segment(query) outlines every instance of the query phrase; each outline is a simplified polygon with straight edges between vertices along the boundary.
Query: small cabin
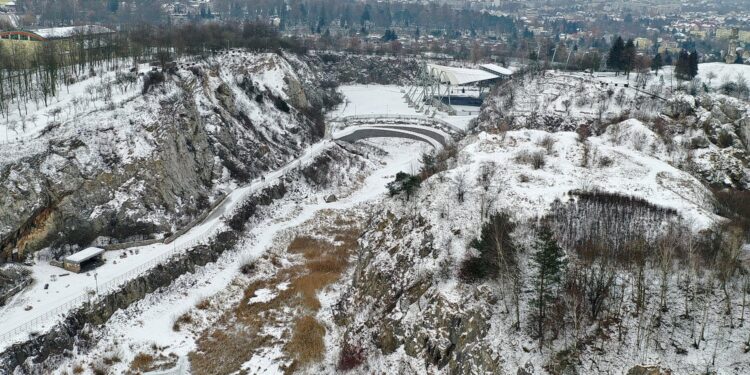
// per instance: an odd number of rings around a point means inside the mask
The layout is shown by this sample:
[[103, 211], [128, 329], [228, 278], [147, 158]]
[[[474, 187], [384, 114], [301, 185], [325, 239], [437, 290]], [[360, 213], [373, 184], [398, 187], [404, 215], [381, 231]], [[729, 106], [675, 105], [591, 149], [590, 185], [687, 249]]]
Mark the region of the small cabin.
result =
[[65, 257], [63, 260], [63, 268], [71, 272], [79, 273], [83, 270], [95, 267], [103, 262], [103, 254], [105, 250], [97, 247], [90, 247]]

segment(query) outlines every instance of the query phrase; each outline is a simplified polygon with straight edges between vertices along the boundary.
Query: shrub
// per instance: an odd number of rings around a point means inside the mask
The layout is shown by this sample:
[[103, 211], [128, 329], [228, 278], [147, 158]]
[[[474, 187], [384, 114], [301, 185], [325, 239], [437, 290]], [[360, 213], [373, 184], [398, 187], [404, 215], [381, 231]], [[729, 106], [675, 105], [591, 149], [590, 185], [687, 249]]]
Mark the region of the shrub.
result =
[[492, 216], [489, 221], [482, 228], [481, 237], [472, 241], [470, 246], [479, 252], [479, 256], [473, 256], [464, 260], [461, 265], [459, 276], [464, 282], [473, 283], [497, 277], [501, 270], [506, 272], [515, 269], [517, 265], [516, 254], [518, 249], [511, 236], [516, 226], [509, 215], [505, 213], [499, 213]]
[[548, 155], [551, 154], [554, 150], [554, 146], [556, 142], [556, 140], [550, 135], [546, 135], [539, 141], [539, 146], [543, 147]]
[[345, 344], [342, 349], [340, 354], [338, 363], [337, 368], [341, 371], [348, 371], [360, 366], [365, 361], [366, 357], [364, 350], [360, 347], [355, 345]]
[[109, 368], [110, 367], [101, 360], [99, 360], [91, 364], [91, 370], [94, 375], [106, 375], [108, 372]]
[[546, 162], [544, 153], [540, 151], [532, 152], [522, 151], [516, 155], [515, 160], [520, 163], [530, 164], [534, 169], [539, 169], [543, 167]]
[[733, 143], [733, 138], [730, 133], [724, 130], [721, 130], [718, 135], [717, 138], [717, 145], [722, 148], [726, 148], [731, 146]]
[[716, 212], [720, 215], [731, 219], [735, 225], [743, 229], [750, 237], [750, 191], [745, 191], [733, 189], [724, 189], [722, 190], [714, 190], [713, 192], [716, 199]]
[[119, 350], [118, 350], [104, 356], [103, 359], [104, 364], [111, 366], [112, 364], [121, 362], [121, 354]]
[[421, 183], [421, 179], [417, 176], [412, 175], [402, 172], [398, 172], [395, 177], [395, 180], [387, 184], [388, 191], [391, 197], [398, 195], [402, 192], [406, 194], [407, 200], [409, 200], [411, 196], [414, 192], [419, 187]]
[[196, 304], [196, 308], [200, 310], [204, 310], [208, 309], [211, 305], [211, 301], [207, 298], [204, 298]]
[[136, 355], [131, 363], [131, 369], [135, 371], [148, 371], [151, 367], [154, 361], [154, 357], [152, 355], [144, 353], [140, 353]]
[[599, 163], [600, 166], [605, 168], [610, 166], [613, 164], [613, 160], [609, 157], [608, 156], [604, 156], [600, 158]]
[[174, 321], [173, 326], [173, 331], [180, 331], [182, 325], [185, 324], [190, 324], [194, 321], [190, 313], [186, 312], [180, 316]]
[[165, 76], [163, 72], [152, 70], [146, 74], [143, 78], [143, 83], [142, 94], [148, 93], [151, 87], [163, 83], [165, 80]]
[[313, 317], [309, 315], [305, 315], [298, 320], [295, 324], [291, 340], [285, 347], [285, 351], [299, 364], [304, 365], [313, 362], [319, 361], [323, 359], [325, 346], [324, 342], [325, 328]]

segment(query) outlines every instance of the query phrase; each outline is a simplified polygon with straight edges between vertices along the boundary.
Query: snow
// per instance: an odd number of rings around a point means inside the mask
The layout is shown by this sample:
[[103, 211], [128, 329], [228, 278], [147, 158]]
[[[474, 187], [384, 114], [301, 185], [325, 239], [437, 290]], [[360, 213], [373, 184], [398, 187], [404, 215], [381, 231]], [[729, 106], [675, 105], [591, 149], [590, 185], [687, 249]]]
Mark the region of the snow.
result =
[[[346, 85], [339, 88], [346, 98], [344, 104], [330, 114], [331, 118], [358, 115], [377, 115], [381, 114], [394, 115], [424, 116], [423, 114], [410, 107], [404, 99], [406, 88], [401, 86], [393, 85]], [[468, 112], [469, 108], [473, 109], [473, 113], [451, 116], [442, 112], [438, 112], [435, 117], [447, 122], [462, 129], [466, 130], [470, 121], [478, 115], [478, 107], [466, 107], [464, 112]]]
[[97, 25], [85, 25], [81, 26], [76, 26], [60, 27], [37, 29], [28, 30], [46, 39], [66, 38], [78, 35], [91, 35], [113, 33], [114, 31], [103, 26]]
[[255, 291], [254, 296], [248, 300], [248, 304], [257, 303], [265, 303], [270, 301], [274, 299], [277, 295], [273, 290], [267, 288], [263, 288]]
[[[195, 338], [192, 333], [185, 331], [176, 332], [171, 328], [175, 319], [207, 296], [233, 290], [233, 281], [237, 276], [239, 266], [259, 257], [278, 244], [279, 235], [310, 220], [322, 210], [343, 210], [357, 208], [365, 209], [387, 194], [386, 185], [398, 171], [412, 172], [419, 169], [419, 156], [429, 147], [418, 142], [384, 139], [373, 142], [389, 152], [378, 169], [371, 173], [352, 194], [333, 203], [326, 203], [322, 198], [330, 192], [319, 192], [304, 199], [296, 197], [286, 197], [274, 204], [266, 218], [254, 225], [238, 250], [225, 253], [215, 262], [199, 268], [195, 273], [182, 275], [165, 290], [155, 292], [124, 310], [117, 311], [101, 330], [107, 334], [94, 351], [83, 358], [92, 358], [97, 352], [103, 353], [114, 344], [129, 346], [127, 356], [134, 356], [140, 348], [147, 348], [154, 344], [158, 346], [168, 346], [170, 351], [183, 358], [195, 348]], [[251, 373], [277, 373], [281, 364], [278, 360], [281, 354], [278, 350], [270, 348], [249, 359], [243, 368], [252, 369]], [[288, 283], [281, 283], [275, 289], [259, 290], [251, 301], [257, 303], [270, 299], [273, 294], [288, 287]], [[126, 367], [129, 361], [126, 357], [121, 365]], [[242, 295], [241, 291], [235, 291], [234, 295]], [[61, 366], [60, 373], [66, 369]]]
[[90, 247], [65, 257], [65, 261], [73, 263], [80, 263], [99, 255], [103, 254], [105, 250], [97, 247]]
[[454, 86], [458, 86], [478, 82], [496, 79], [500, 77], [499, 76], [484, 70], [437, 65], [435, 64], [428, 64], [428, 68], [434, 77], [446, 83], [449, 83]]
[[711, 72], [716, 76], [710, 81], [712, 87], [718, 87], [724, 82], [730, 81], [728, 82], [736, 81], [738, 75], [743, 76], [748, 80], [750, 80], [750, 65], [736, 64], [729, 64], [718, 62], [711, 63], [705, 63], [699, 64], [698, 77], [703, 82], [708, 84], [709, 80], [708, 76]]
[[[31, 330], [42, 331], [52, 326], [66, 313], [91, 297], [90, 293], [95, 290], [106, 292], [105, 285], [115, 289], [118, 284], [130, 279], [166, 260], [171, 255], [207, 240], [224, 227], [223, 215], [238, 207], [249, 196], [274, 183], [285, 175], [288, 171], [314, 159], [318, 154], [332, 145], [331, 141], [323, 141], [308, 148], [304, 154], [281, 168], [266, 175], [264, 180], [257, 179], [253, 183], [230, 192], [225, 198], [205, 220], [169, 244], [159, 243], [151, 245], [123, 250], [104, 252], [103, 257], [105, 264], [97, 268], [98, 280], [94, 280], [91, 274], [71, 274], [59, 268], [43, 262], [37, 262], [32, 268], [32, 276], [37, 282], [14, 297], [7, 305], [0, 308], [0, 315], [4, 317], [5, 324], [0, 329], [0, 336], [13, 335], [0, 343], [0, 348], [24, 337]], [[30, 322], [34, 323], [20, 331], [16, 329]], [[32, 306], [32, 310], [27, 311], [26, 306]]]
[[[264, 180], [259, 179], [250, 184], [231, 191], [206, 219], [170, 244], [159, 243], [138, 248], [107, 252], [103, 256], [105, 264], [98, 268], [98, 285], [90, 274], [74, 274], [59, 276], [65, 272], [58, 268], [40, 261], [32, 267], [33, 277], [39, 281], [18, 295], [5, 306], [0, 309], [0, 313], [5, 319], [6, 324], [0, 329], [0, 336], [13, 332], [13, 337], [0, 345], [6, 345], [13, 340], [22, 339], [27, 331], [17, 332], [13, 329], [30, 321], [43, 320], [42, 324], [35, 324], [33, 328], [42, 331], [52, 326], [69, 310], [85, 300], [91, 291], [96, 289], [105, 290], [104, 286], [115, 286], [164, 261], [171, 254], [206, 240], [224, 226], [221, 219], [242, 203], [245, 198], [282, 177], [287, 171], [313, 159], [318, 154], [332, 145], [331, 141], [322, 141], [308, 148], [302, 156], [279, 169], [266, 175]], [[415, 164], [426, 144], [393, 150], [393, 157], [388, 165], [365, 181], [366, 188], [359, 192], [356, 197], [329, 204], [317, 203], [305, 208], [297, 219], [273, 230], [258, 234], [259, 242], [269, 244], [278, 230], [299, 224], [321, 209], [344, 208], [359, 203], [375, 199], [385, 191], [385, 182], [400, 170], [412, 172], [419, 169]], [[393, 104], [402, 109], [407, 107], [395, 86], [375, 86], [379, 91], [391, 94], [384, 97], [386, 105]], [[342, 88], [350, 103], [353, 99], [360, 103], [375, 102], [371, 100], [359, 102], [364, 99], [362, 86], [350, 86]], [[265, 246], [261, 246], [252, 256], [259, 256]], [[383, 105], [372, 104], [373, 111]], [[33, 306], [32, 311], [26, 311], [25, 306]], [[210, 287], [204, 294], [216, 291]], [[346, 105], [338, 113], [346, 113]]]
[[483, 64], [479, 66], [495, 73], [508, 76], [513, 74], [513, 70], [494, 64]]

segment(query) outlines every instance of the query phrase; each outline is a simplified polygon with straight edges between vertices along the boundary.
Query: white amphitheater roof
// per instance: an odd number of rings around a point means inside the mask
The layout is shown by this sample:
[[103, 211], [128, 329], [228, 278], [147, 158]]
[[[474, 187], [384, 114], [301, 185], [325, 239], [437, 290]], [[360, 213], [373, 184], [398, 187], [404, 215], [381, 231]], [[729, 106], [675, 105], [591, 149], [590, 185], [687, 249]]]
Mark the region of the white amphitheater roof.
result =
[[484, 64], [479, 66], [482, 68], [488, 71], [501, 75], [505, 75], [507, 76], [512, 75], [513, 71], [507, 68], [494, 64]]
[[477, 82], [491, 80], [499, 78], [499, 76], [484, 70], [444, 66], [432, 64], [427, 64], [431, 75], [441, 80], [442, 82], [457, 86]]

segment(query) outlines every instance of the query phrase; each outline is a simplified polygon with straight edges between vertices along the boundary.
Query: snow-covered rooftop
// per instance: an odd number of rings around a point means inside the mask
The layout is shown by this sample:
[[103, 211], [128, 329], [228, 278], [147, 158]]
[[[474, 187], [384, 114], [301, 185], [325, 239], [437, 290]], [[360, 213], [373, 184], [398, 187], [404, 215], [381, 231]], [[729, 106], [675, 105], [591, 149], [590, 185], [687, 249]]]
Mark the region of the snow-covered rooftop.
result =
[[463, 85], [471, 83], [495, 79], [499, 78], [499, 76], [484, 70], [476, 69], [452, 67], [433, 64], [428, 64], [428, 67], [432, 75], [444, 82], [449, 83], [452, 85]]
[[65, 258], [65, 261], [71, 263], [81, 263], [92, 258], [103, 254], [105, 250], [100, 248], [94, 247], [90, 247], [70, 255]]
[[37, 29], [28, 30], [46, 39], [55, 39], [66, 38], [78, 35], [92, 35], [112, 33], [114, 31], [106, 27], [98, 25], [84, 25], [80, 26], [76, 26], [60, 27]]
[[485, 70], [486, 70], [496, 74], [509, 76], [513, 74], [513, 70], [494, 64], [484, 64], [479, 66]]

